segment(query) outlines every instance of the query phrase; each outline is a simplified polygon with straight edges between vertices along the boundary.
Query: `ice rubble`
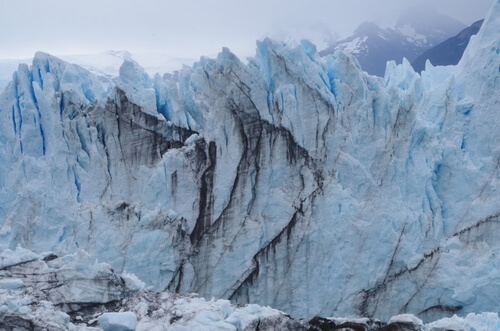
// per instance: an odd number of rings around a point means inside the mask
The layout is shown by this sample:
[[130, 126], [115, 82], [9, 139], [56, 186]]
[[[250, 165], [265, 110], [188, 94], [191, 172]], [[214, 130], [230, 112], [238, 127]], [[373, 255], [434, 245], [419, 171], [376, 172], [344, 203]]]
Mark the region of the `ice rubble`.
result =
[[160, 293], [150, 291], [143, 288], [143, 284], [134, 274], [125, 273], [117, 276], [109, 264], [89, 260], [90, 256], [81, 250], [75, 254], [59, 257], [49, 252], [38, 255], [19, 247], [14, 250], [6, 250], [2, 252], [2, 263], [0, 267], [0, 283], [9, 281], [16, 277], [24, 279], [23, 285], [12, 288], [0, 288], [0, 329], [21, 328], [41, 328], [51, 330], [127, 330], [163, 330], [166, 326], [173, 330], [233, 330], [254, 329], [260, 322], [262, 329], [284, 328], [289, 329], [301, 325], [279, 311], [269, 308], [252, 305], [241, 307], [233, 306], [228, 300], [205, 300], [194, 295], [182, 296], [166, 292]]
[[427, 67], [421, 76], [415, 73], [407, 61], [400, 65], [389, 64], [384, 79], [366, 75], [353, 58], [340, 52], [322, 60], [308, 41], [294, 48], [268, 39], [258, 43], [256, 56], [244, 64], [225, 48], [216, 59], [203, 58], [190, 69], [184, 69], [176, 80], [150, 79], [136, 62], [126, 61], [112, 89], [105, 89], [96, 77], [82, 68], [38, 52], [31, 67], [22, 64], [0, 99], [0, 250], [13, 249], [19, 244], [35, 252], [53, 251], [57, 255], [77, 254], [82, 249], [102, 261], [109, 261], [116, 272], [134, 273], [150, 287], [177, 292], [270, 305], [296, 317], [331, 316], [365, 316], [387, 320], [396, 314], [413, 313], [426, 322], [442, 317], [494, 310], [500, 305], [499, 238], [500, 130], [498, 111], [500, 2], [495, 1], [487, 19], [456, 67]]
[[[37, 255], [18, 246], [15, 250], [6, 250], [1, 253], [3, 260], [0, 270], [0, 282], [15, 276], [24, 279], [24, 284], [16, 288], [0, 288], [0, 329], [15, 329], [80, 330], [227, 330], [316, 330], [347, 328], [367, 330], [390, 330], [394, 329], [423, 330], [500, 330], [500, 319], [496, 313], [469, 314], [465, 317], [454, 316], [426, 324], [416, 317], [408, 314], [394, 316], [386, 323], [366, 318], [315, 318], [309, 321], [303, 320], [295, 320], [277, 310], [252, 304], [241, 306], [236, 306], [227, 300], [206, 300], [193, 294], [184, 296], [166, 292], [158, 293], [143, 288], [139, 279], [133, 274], [115, 274], [108, 263], [89, 262], [89, 254], [83, 251], [70, 255], [59, 257], [49, 252]], [[17, 263], [5, 263], [6, 258]], [[101, 288], [99, 292], [93, 290], [97, 287]]]

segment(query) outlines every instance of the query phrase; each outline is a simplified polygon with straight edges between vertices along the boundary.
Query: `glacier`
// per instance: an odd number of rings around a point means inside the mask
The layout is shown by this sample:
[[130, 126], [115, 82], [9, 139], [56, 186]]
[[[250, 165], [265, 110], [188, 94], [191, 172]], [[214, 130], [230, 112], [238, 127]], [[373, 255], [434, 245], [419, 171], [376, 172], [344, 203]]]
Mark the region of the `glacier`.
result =
[[[500, 226], [500, 129], [499, 105], [500, 49], [500, 0], [495, 1], [479, 33], [473, 37], [458, 66], [433, 67], [428, 63], [421, 75], [415, 73], [408, 61], [388, 64], [384, 78], [366, 75], [353, 57], [339, 52], [322, 59], [312, 44], [305, 41], [294, 47], [267, 39], [257, 43], [256, 56], [243, 62], [225, 48], [216, 59], [202, 58], [191, 68], [184, 68], [175, 79], [151, 78], [137, 63], [126, 59], [113, 85], [102, 84], [97, 77], [83, 68], [39, 51], [30, 67], [21, 64], [0, 99], [0, 251], [14, 250], [18, 246], [37, 254], [49, 251], [60, 257], [84, 251], [90, 256], [109, 263], [116, 274], [132, 273], [156, 290], [228, 300], [238, 304], [254, 303], [279, 309], [298, 319], [319, 316], [359, 316], [387, 321], [394, 315], [412, 313], [426, 323], [441, 318], [497, 310], [500, 305]], [[2, 285], [14, 291], [23, 284], [15, 281]]]

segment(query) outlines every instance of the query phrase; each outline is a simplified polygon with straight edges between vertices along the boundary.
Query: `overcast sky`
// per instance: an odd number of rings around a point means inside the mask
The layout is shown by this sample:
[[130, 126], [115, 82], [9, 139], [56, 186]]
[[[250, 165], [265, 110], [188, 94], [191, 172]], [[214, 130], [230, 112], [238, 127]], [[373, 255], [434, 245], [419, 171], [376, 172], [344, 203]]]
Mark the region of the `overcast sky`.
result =
[[128, 50], [132, 52], [157, 52], [183, 57], [213, 56], [225, 45], [242, 58], [254, 54], [255, 40], [268, 36], [279, 38], [287, 38], [291, 35], [301, 38], [309, 37], [318, 42], [320, 37], [347, 37], [362, 21], [373, 21], [384, 26], [390, 26], [394, 24], [402, 10], [423, 3], [430, 3], [440, 12], [457, 19], [467, 25], [485, 16], [494, 0], [285, 0], [137, 0], [0, 0], [0, 59], [31, 57], [37, 49], [56, 55], [93, 53], [108, 50]]

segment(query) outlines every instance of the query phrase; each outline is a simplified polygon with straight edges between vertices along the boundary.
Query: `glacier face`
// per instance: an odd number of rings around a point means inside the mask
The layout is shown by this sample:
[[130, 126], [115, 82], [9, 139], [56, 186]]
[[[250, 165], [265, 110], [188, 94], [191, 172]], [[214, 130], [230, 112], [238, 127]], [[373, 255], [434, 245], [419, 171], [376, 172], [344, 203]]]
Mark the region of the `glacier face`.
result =
[[193, 68], [183, 70], [176, 81], [165, 81], [158, 75], [152, 79], [134, 62], [126, 60], [112, 88], [104, 88], [95, 76], [83, 69], [43, 53], [37, 53], [30, 68], [22, 64], [0, 98], [0, 251], [20, 245], [36, 252], [52, 251], [63, 256], [83, 249], [100, 260], [110, 262], [117, 272], [132, 272], [154, 288], [272, 306], [298, 317], [358, 315], [386, 319], [393, 315], [410, 312], [427, 321], [448, 315], [497, 310], [500, 303], [500, 272], [499, 182], [500, 178], [499, 56], [500, 2], [496, 1], [479, 34], [472, 38], [461, 62], [455, 67], [430, 67], [418, 76], [406, 60], [400, 66], [389, 62], [384, 79], [364, 74], [354, 59], [340, 52], [323, 59], [318, 56], [314, 46], [305, 41], [296, 48], [268, 40], [257, 43], [257, 55], [244, 64], [225, 48], [216, 59], [202, 58]]

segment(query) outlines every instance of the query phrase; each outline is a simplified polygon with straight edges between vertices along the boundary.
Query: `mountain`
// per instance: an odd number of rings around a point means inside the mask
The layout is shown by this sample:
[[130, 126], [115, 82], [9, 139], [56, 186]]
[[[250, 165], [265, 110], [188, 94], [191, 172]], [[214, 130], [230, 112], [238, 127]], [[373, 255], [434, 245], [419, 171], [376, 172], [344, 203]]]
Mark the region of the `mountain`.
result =
[[[400, 65], [390, 61], [384, 79], [364, 73], [354, 58], [341, 52], [322, 58], [308, 41], [294, 48], [268, 39], [258, 43], [256, 56], [243, 63], [226, 48], [215, 59], [203, 58], [191, 68], [182, 69], [175, 81], [149, 77], [137, 63], [126, 59], [110, 89], [88, 70], [43, 53], [36, 53], [31, 67], [21, 65], [0, 97], [0, 247], [9, 262], [8, 252], [21, 246], [44, 260], [78, 254], [110, 263], [109, 268], [97, 268], [96, 279], [63, 292], [76, 293], [73, 302], [54, 302], [69, 309], [96, 286], [112, 287], [114, 275], [133, 273], [149, 287], [162, 292], [230, 300], [236, 304], [254, 303], [278, 309], [297, 319], [318, 316], [360, 316], [388, 321], [392, 316], [412, 312], [425, 323], [439, 318], [496, 310], [500, 304], [499, 243], [500, 192], [498, 90], [500, 4], [497, 0], [476, 37], [472, 39], [458, 66], [430, 67], [419, 76], [406, 60]], [[50, 278], [62, 286], [65, 279], [81, 279], [68, 269], [68, 276]], [[55, 275], [42, 264], [27, 270], [35, 274], [44, 270]], [[31, 290], [15, 280], [4, 286]], [[125, 304], [120, 296], [105, 298]], [[6, 279], [23, 279], [19, 276], [2, 274]], [[64, 263], [57, 261], [47, 266], [54, 269]], [[115, 294], [123, 293], [119, 280]]]
[[353, 55], [359, 62], [362, 69], [370, 74], [384, 77], [387, 61], [394, 60], [399, 64], [404, 57], [411, 62], [426, 50], [448, 38], [464, 28], [463, 24], [453, 19], [438, 13], [429, 8], [419, 7], [402, 14], [394, 28], [382, 28], [374, 23], [365, 22], [357, 28], [352, 36], [334, 43], [319, 53], [322, 56], [332, 54], [338, 49]]
[[416, 41], [420, 40], [424, 43], [431, 44], [436, 44], [440, 41], [442, 41], [455, 34], [464, 28], [465, 28], [464, 24], [450, 17], [437, 12], [433, 7], [425, 6], [417, 6], [402, 13], [396, 25], [396, 29], [403, 33], [411, 39]]
[[426, 51], [415, 59], [412, 64], [416, 72], [420, 72], [425, 69], [425, 63], [428, 59], [433, 65], [454, 65], [458, 63], [464, 52], [471, 37], [477, 34], [484, 20], [481, 20], [474, 23], [469, 27], [463, 30], [455, 36], [445, 41]]

